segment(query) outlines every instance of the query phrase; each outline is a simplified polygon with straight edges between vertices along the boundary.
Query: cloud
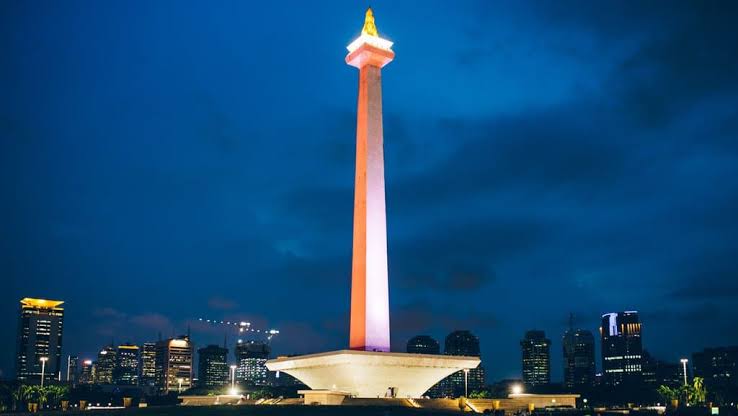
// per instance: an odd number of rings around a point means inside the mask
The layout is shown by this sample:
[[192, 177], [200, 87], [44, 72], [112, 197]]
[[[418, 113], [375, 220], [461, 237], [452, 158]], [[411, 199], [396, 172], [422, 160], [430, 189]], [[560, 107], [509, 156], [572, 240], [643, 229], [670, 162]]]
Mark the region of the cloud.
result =
[[393, 343], [393, 351], [404, 351], [407, 340], [418, 334], [433, 334], [443, 344], [443, 338], [449, 333], [456, 330], [470, 330], [477, 335], [481, 333], [488, 333], [500, 325], [500, 320], [497, 315], [486, 310], [467, 305], [456, 306], [440, 305], [421, 300], [395, 307], [391, 319]]
[[144, 329], [160, 331], [167, 331], [175, 328], [170, 319], [163, 315], [156, 313], [147, 313], [133, 316], [128, 320], [133, 324], [138, 326]]
[[735, 257], [723, 258], [721, 263], [714, 264], [710, 266], [698, 267], [694, 267], [700, 269], [697, 275], [690, 276], [682, 286], [678, 287], [671, 291], [671, 296], [681, 300], [712, 301], [730, 301], [738, 297], [738, 268], [734, 264]]
[[231, 310], [235, 309], [239, 306], [235, 301], [221, 297], [216, 296], [208, 299], [208, 306], [213, 309], [220, 310]]
[[101, 308], [98, 308], [93, 311], [93, 314], [97, 317], [104, 318], [108, 318], [116, 320], [124, 319], [126, 318], [126, 314], [111, 307], [105, 307]]
[[[147, 313], [131, 315], [111, 307], [103, 307], [93, 310], [93, 316], [95, 319], [92, 324], [96, 328], [96, 332], [103, 337], [110, 338], [117, 342], [124, 341], [127, 342], [138, 337], [142, 333], [151, 333], [155, 331], [168, 333], [176, 327], [169, 318], [159, 313]], [[128, 337], [124, 340], [120, 337]]]

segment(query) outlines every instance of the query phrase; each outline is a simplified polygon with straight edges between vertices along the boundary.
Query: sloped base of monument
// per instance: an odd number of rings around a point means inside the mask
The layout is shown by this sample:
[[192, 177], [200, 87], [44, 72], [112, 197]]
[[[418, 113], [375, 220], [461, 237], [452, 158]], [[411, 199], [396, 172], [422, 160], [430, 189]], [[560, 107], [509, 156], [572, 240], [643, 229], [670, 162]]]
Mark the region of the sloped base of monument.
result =
[[461, 370], [476, 368], [480, 362], [479, 357], [380, 352], [349, 350], [340, 350], [329, 352], [291, 357], [282, 357], [266, 362], [267, 368], [271, 371], [284, 372], [296, 378], [313, 390], [328, 392], [339, 392], [347, 397], [370, 398], [392, 397], [403, 398], [417, 398], [422, 396], [428, 389], [447, 376]]

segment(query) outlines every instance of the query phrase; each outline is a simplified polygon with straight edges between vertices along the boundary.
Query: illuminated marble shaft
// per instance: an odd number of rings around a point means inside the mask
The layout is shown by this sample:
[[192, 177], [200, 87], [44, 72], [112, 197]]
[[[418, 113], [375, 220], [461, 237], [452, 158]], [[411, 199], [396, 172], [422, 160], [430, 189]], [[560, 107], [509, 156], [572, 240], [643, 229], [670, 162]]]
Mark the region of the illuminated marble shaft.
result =
[[381, 68], [393, 60], [392, 42], [379, 37], [375, 26], [373, 12], [368, 9], [361, 35], [348, 46], [347, 64], [359, 68], [359, 90], [358, 99], [353, 251], [350, 330], [350, 349], [269, 360], [266, 365], [270, 371], [283, 371], [295, 377], [310, 387], [311, 391], [302, 391], [305, 403], [339, 404], [347, 397], [420, 397], [425, 391], [445, 377], [458, 371], [477, 367], [481, 360], [477, 357], [390, 353], [386, 217], [382, 119]]
[[346, 63], [359, 69], [359, 86], [357, 120], [355, 193], [350, 333], [350, 348], [354, 350], [379, 351], [390, 351], [390, 341], [386, 219], [383, 144], [381, 75], [381, 68], [394, 58], [394, 54], [389, 48], [392, 43], [377, 37], [364, 34], [350, 46]]

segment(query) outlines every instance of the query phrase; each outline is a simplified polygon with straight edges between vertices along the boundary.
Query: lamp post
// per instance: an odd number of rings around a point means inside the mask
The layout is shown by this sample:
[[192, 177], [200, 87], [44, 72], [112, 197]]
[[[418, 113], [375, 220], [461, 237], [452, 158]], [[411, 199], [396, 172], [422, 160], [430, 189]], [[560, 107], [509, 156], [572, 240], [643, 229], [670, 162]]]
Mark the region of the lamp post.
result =
[[467, 398], [468, 398], [468, 375], [469, 371], [468, 367], [463, 369], [464, 373], [464, 381], [465, 393], [464, 397]]
[[237, 366], [236, 365], [232, 365], [230, 366], [231, 372], [231, 389], [230, 393], [233, 394], [235, 394], [235, 371]]
[[687, 358], [683, 358], [679, 361], [682, 363], [683, 367], [683, 373], [684, 383], [685, 387], [688, 383], [687, 376], [687, 366], [688, 360]]
[[48, 360], [48, 357], [40, 357], [40, 361], [42, 366], [41, 377], [41, 386], [43, 389], [44, 384], [45, 372], [45, 365]]

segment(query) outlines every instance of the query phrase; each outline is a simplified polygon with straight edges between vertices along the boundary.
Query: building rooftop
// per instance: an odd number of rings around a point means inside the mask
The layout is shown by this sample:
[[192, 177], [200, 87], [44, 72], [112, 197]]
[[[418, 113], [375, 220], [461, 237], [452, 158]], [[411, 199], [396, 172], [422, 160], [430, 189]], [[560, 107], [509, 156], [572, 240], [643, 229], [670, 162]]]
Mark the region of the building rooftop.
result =
[[60, 305], [64, 303], [64, 301], [52, 300], [32, 298], [24, 298], [19, 301], [23, 308], [45, 308], [50, 309], [59, 308]]

